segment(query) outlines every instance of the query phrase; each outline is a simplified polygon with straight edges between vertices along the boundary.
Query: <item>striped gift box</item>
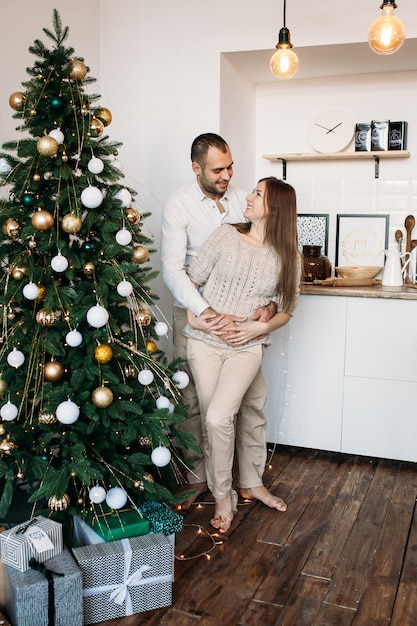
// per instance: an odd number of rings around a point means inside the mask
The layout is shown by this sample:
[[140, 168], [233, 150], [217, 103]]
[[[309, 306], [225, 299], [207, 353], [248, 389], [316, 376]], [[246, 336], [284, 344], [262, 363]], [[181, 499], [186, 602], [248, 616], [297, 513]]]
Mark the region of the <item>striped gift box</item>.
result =
[[[29, 561], [33, 556], [38, 562], [43, 562], [59, 554], [63, 551], [63, 546], [62, 525], [50, 519], [40, 516], [38, 516], [29, 521], [14, 527], [0, 534], [0, 557], [2, 562], [14, 568], [23, 572], [29, 570]], [[37, 550], [28, 535], [36, 528], [41, 529], [47, 536], [54, 546], [41, 551]]]

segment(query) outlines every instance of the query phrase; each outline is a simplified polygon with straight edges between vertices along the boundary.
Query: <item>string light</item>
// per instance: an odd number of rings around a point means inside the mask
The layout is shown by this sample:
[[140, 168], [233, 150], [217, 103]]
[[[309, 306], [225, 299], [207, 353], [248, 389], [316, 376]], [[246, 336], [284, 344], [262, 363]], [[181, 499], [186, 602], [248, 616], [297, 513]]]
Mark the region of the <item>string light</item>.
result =
[[207, 561], [211, 559], [210, 553], [218, 546], [223, 544], [223, 541], [216, 541], [216, 534], [212, 534], [206, 529], [200, 525], [196, 524], [184, 524], [184, 527], [197, 528], [197, 534], [203, 534], [210, 540], [211, 544], [210, 548], [199, 553], [189, 556], [185, 556], [184, 554], [176, 555], [175, 554], [175, 558], [180, 561], [187, 561], [202, 557], [206, 557]]

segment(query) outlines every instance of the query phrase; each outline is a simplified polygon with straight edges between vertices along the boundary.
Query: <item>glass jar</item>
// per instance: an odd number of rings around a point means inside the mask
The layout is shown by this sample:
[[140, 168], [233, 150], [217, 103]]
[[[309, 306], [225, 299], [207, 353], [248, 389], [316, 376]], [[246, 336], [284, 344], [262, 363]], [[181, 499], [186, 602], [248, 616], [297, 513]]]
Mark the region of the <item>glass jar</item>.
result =
[[321, 254], [322, 247], [319, 245], [303, 245], [303, 257], [304, 279], [305, 282], [312, 282], [315, 280], [324, 280], [331, 276], [331, 264], [329, 258]]

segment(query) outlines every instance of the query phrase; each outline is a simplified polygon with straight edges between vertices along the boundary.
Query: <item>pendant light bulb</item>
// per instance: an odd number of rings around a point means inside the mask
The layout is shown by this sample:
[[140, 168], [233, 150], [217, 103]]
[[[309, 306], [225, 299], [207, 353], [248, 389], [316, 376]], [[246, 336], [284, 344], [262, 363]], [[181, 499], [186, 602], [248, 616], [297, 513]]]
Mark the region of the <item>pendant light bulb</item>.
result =
[[292, 45], [290, 41], [290, 33], [286, 25], [286, 0], [284, 0], [283, 11], [283, 26], [279, 32], [279, 39], [276, 45], [277, 51], [272, 56], [270, 62], [270, 68], [272, 73], [279, 78], [284, 79], [288, 79], [295, 75], [298, 69], [299, 61], [297, 55], [292, 49]]
[[398, 7], [393, 0], [384, 0], [383, 4], [379, 7], [383, 10], [381, 16], [371, 24], [368, 33], [368, 41], [372, 50], [378, 54], [383, 55], [387, 55], [395, 53], [403, 45], [405, 38], [405, 28], [402, 22], [394, 14], [394, 10]]

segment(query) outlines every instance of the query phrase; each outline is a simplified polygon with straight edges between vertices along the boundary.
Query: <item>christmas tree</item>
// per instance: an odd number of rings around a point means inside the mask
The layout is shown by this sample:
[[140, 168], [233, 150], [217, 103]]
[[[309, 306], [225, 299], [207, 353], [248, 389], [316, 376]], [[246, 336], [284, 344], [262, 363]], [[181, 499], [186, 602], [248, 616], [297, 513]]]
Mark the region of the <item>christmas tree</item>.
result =
[[2, 324], [0, 339], [0, 494], [0, 517], [6, 517], [15, 490], [23, 480], [30, 487], [30, 501], [36, 506], [46, 502], [51, 514], [62, 521], [105, 500], [115, 510], [125, 505], [126, 498], [137, 505], [144, 499], [175, 503], [174, 488], [180, 479], [179, 448], [199, 450], [195, 440], [177, 427], [185, 418], [185, 407], [181, 404], [179, 390], [188, 382], [178, 362], [168, 364], [156, 341], [169, 331], [149, 286], [156, 273], [147, 265], [152, 241], [143, 233], [143, 221], [149, 214], [135, 208], [135, 191], [122, 183], [123, 176], [117, 156], [121, 144], [110, 141], [105, 132], [113, 117], [110, 111], [99, 104], [100, 95], [87, 93], [93, 80], [83, 58], [74, 56], [74, 49], [63, 46], [68, 34], [56, 9], [53, 14], [53, 29], [42, 29], [53, 44], [50, 49], [37, 39], [29, 49], [37, 58], [21, 91], [12, 93], [9, 102], [19, 123], [17, 139], [4, 144], [0, 159], [2, 201], [0, 212], [0, 308]]

